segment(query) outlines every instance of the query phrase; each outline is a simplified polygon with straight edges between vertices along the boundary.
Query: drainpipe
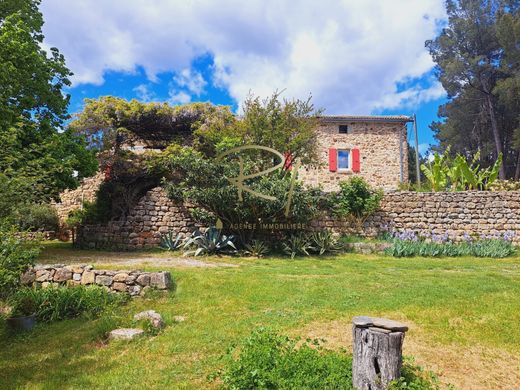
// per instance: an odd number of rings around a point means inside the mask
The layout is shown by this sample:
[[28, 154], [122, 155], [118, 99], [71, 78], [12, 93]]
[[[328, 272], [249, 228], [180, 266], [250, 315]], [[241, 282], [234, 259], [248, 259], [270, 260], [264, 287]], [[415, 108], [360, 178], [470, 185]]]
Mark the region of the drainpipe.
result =
[[416, 172], [417, 184], [419, 188], [421, 184], [420, 172], [419, 161], [418, 140], [418, 136], [416, 119], [416, 115], [414, 112], [413, 119], [414, 130], [415, 146], [415, 150], [416, 168]]
[[403, 183], [404, 177], [404, 169], [403, 164], [404, 166], [403, 157], [403, 130], [406, 126], [406, 122], [401, 128], [400, 131], [399, 138], [399, 142], [400, 162], [400, 183]]

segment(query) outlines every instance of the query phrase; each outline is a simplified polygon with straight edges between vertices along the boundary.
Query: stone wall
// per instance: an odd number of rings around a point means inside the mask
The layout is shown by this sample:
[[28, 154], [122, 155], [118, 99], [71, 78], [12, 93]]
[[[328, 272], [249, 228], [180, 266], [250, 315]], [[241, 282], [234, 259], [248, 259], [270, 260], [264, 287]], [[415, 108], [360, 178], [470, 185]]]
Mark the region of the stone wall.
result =
[[[502, 234], [507, 231], [516, 231], [515, 241], [520, 244], [520, 191], [489, 192], [468, 191], [460, 192], [417, 193], [413, 192], [389, 192], [385, 194], [379, 211], [366, 221], [363, 233], [368, 236], [375, 236], [384, 231], [412, 231], [425, 235], [431, 233], [444, 235], [446, 231], [452, 239], [458, 240], [464, 238], [464, 233], [480, 235]], [[188, 207], [171, 202], [161, 188], [155, 188], [146, 194], [125, 220], [111, 222], [106, 225], [87, 225], [78, 230], [77, 243], [83, 247], [96, 248], [125, 249], [132, 250], [159, 246], [161, 234], [172, 230], [186, 235], [191, 233], [198, 225], [192, 220]], [[350, 223], [331, 216], [323, 216], [313, 224], [313, 228], [328, 228], [340, 233], [356, 233]]]
[[84, 202], [93, 202], [96, 198], [96, 194], [105, 177], [104, 173], [99, 172], [94, 176], [83, 180], [78, 188], [71, 190], [66, 190], [60, 194], [60, 202], [53, 204], [57, 211], [61, 223], [63, 224], [71, 211], [81, 208]]
[[21, 280], [23, 285], [35, 285], [39, 287], [47, 287], [57, 285], [65, 285], [69, 286], [80, 285], [98, 285], [106, 287], [109, 291], [129, 293], [132, 296], [143, 295], [148, 290], [153, 288], [164, 290], [172, 288], [173, 284], [172, 278], [169, 272], [120, 271], [104, 270], [96, 270], [90, 265], [69, 265], [57, 264], [55, 265], [43, 265], [34, 267], [23, 274]]
[[105, 225], [87, 225], [80, 227], [77, 231], [76, 241], [79, 246], [87, 248], [135, 250], [150, 247], [156, 247], [160, 244], [161, 234], [166, 233], [171, 230], [188, 236], [198, 225], [193, 221], [188, 207], [182, 204], [178, 204], [170, 200], [162, 188], [158, 187], [149, 191], [127, 215], [126, 219], [111, 221]]
[[[348, 127], [348, 134], [339, 134], [339, 122], [330, 123], [323, 122], [318, 130], [318, 150], [322, 166], [315, 168], [302, 167], [299, 172], [299, 177], [307, 184], [314, 186], [321, 185], [325, 191], [336, 191], [339, 187], [338, 182], [356, 175], [363, 177], [370, 185], [388, 190], [396, 190], [399, 184], [401, 171], [400, 142], [402, 143], [403, 163], [403, 182], [408, 181], [408, 154], [406, 138], [407, 132], [404, 123], [364, 122], [344, 122]], [[329, 148], [344, 149], [360, 149], [360, 173], [355, 173], [350, 170], [342, 172], [330, 172], [328, 166], [329, 156], [328, 158]]]
[[[381, 204], [381, 210], [366, 221], [364, 231], [367, 236], [374, 236], [382, 232], [389, 231], [396, 232], [413, 231], [420, 235], [427, 236], [431, 234], [441, 235], [447, 233], [451, 239], [462, 240], [465, 234], [481, 236], [489, 236], [502, 235], [510, 230], [516, 233], [515, 242], [520, 244], [520, 191], [504, 191], [498, 192], [476, 191], [465, 191], [463, 192], [439, 192], [435, 193], [395, 192], [386, 193]], [[347, 222], [325, 215], [319, 222], [320, 226], [330, 228], [338, 232], [352, 232], [352, 225]]]

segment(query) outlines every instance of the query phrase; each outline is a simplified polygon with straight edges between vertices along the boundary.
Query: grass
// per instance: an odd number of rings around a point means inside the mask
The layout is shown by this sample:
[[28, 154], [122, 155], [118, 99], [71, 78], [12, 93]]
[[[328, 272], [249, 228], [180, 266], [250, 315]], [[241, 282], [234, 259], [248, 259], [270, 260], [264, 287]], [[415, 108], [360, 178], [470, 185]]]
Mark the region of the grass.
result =
[[[160, 335], [134, 342], [103, 345], [96, 341], [96, 322], [76, 319], [40, 326], [30, 334], [0, 340], [0, 387], [48, 389], [57, 388], [184, 388], [189, 389], [217, 387], [205, 378], [221, 365], [220, 357], [230, 345], [250, 334], [251, 330], [259, 326], [268, 326], [291, 335], [326, 337], [330, 348], [350, 345], [350, 321], [353, 315], [379, 315], [406, 322], [412, 327], [405, 337], [405, 354], [415, 355], [419, 364], [437, 370], [443, 382], [450, 382], [461, 388], [511, 388], [520, 381], [520, 257], [497, 260], [464, 258], [450, 259], [396, 259], [384, 256], [348, 254], [340, 257], [320, 259], [310, 258], [293, 260], [273, 258], [262, 259], [204, 258], [203, 261], [233, 263], [241, 267], [191, 268], [170, 268], [178, 286], [176, 292], [151, 299], [136, 299], [120, 309], [120, 315], [129, 318], [140, 310], [154, 309], [163, 314], [169, 325]], [[42, 260], [53, 262], [80, 261], [93, 256], [110, 266], [110, 257], [101, 252], [74, 251], [65, 246], [50, 245], [43, 253]], [[149, 252], [130, 255], [147, 257], [154, 256], [164, 258], [164, 254]], [[173, 323], [172, 318], [177, 315], [186, 316], [186, 322]], [[139, 268], [158, 269], [147, 265]], [[168, 268], [161, 262], [160, 270]]]

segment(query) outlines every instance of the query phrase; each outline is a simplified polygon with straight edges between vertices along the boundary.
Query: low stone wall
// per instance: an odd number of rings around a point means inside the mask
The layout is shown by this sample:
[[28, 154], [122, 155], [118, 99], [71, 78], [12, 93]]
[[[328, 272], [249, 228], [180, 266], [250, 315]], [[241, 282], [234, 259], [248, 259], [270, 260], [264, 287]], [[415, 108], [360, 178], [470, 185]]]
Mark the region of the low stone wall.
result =
[[[499, 192], [477, 191], [465, 191], [463, 192], [439, 192], [433, 193], [399, 192], [386, 193], [381, 204], [381, 209], [366, 221], [364, 228], [365, 235], [373, 236], [386, 231], [394, 232], [413, 231], [419, 235], [428, 236], [432, 233], [438, 235], [447, 234], [452, 240], [462, 240], [465, 234], [481, 236], [493, 236], [502, 235], [506, 232], [515, 232], [514, 242], [520, 245], [520, 191], [503, 191]], [[328, 216], [324, 216], [319, 223], [322, 227], [327, 227], [338, 232], [353, 232], [352, 225], [347, 222]]]
[[164, 290], [170, 289], [173, 285], [172, 277], [169, 272], [118, 271], [106, 270], [96, 270], [90, 265], [70, 265], [56, 264], [54, 265], [41, 265], [30, 269], [22, 275], [21, 280], [22, 284], [42, 287], [46, 287], [56, 285], [66, 285], [70, 286], [79, 285], [90, 285], [94, 284], [106, 287], [109, 291], [129, 293], [132, 296], [143, 295], [148, 290], [154, 288]]
[[[420, 193], [414, 192], [387, 192], [382, 200], [381, 209], [366, 221], [362, 232], [357, 232], [351, 223], [333, 216], [324, 215], [313, 223], [312, 228], [327, 228], [339, 233], [360, 234], [370, 237], [374, 237], [385, 231], [395, 232], [410, 231], [423, 235], [447, 233], [453, 240], [461, 240], [465, 234], [491, 236], [511, 231], [516, 233], [515, 242], [520, 244], [520, 191], [485, 192], [481, 191]], [[77, 241], [80, 246], [90, 248], [128, 249], [132, 250], [159, 246], [161, 234], [173, 230], [184, 235], [189, 234], [198, 226], [191, 217], [188, 207], [172, 202], [161, 188], [155, 188], [146, 194], [124, 220], [111, 222], [105, 225], [92, 225], [84, 226], [78, 230]]]

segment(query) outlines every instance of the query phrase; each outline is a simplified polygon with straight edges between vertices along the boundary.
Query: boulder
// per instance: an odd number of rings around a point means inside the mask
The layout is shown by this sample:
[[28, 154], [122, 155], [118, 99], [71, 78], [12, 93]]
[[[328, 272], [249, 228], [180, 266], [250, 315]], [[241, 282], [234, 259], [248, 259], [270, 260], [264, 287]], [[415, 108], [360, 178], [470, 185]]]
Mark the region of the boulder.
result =
[[114, 340], [131, 340], [139, 337], [144, 335], [144, 331], [142, 329], [128, 328], [119, 328], [121, 329], [116, 329], [110, 332], [109, 335], [109, 339]]
[[130, 285], [132, 286], [128, 286], [128, 292], [129, 292], [131, 296], [136, 296], [140, 294], [142, 287], [138, 285]]
[[53, 280], [56, 282], [64, 282], [68, 280], [71, 280], [73, 275], [72, 271], [69, 270], [65, 268], [60, 268], [56, 270]]
[[171, 276], [169, 272], [159, 272], [151, 274], [150, 281], [150, 286], [153, 287], [160, 289], [168, 289], [170, 288], [172, 284], [172, 280]]
[[136, 280], [139, 285], [144, 286], [149, 286], [150, 284], [150, 275], [145, 274], [141, 274], [143, 275], [138, 276]]
[[139, 313], [134, 316], [134, 320], [148, 320], [154, 328], [163, 328], [165, 324], [160, 314], [153, 310], [148, 310]]
[[20, 279], [21, 283], [25, 285], [28, 285], [32, 283], [36, 280], [36, 273], [34, 270], [30, 269], [23, 274], [22, 275]]

